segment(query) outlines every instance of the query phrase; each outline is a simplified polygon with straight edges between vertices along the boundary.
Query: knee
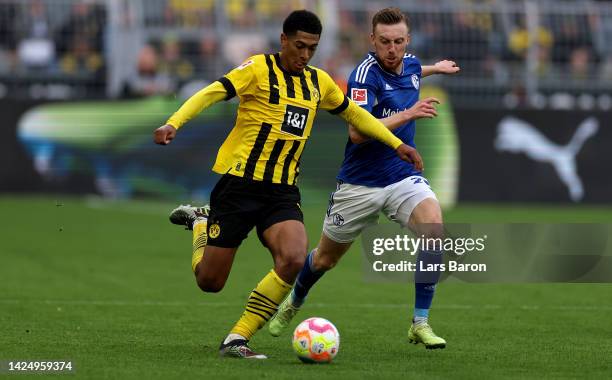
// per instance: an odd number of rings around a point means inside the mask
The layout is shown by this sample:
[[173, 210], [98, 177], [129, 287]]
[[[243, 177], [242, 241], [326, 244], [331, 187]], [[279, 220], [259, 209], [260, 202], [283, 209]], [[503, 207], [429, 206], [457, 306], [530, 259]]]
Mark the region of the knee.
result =
[[302, 268], [305, 262], [306, 254], [305, 249], [286, 249], [280, 254], [278, 259], [276, 265], [278, 271], [287, 274], [291, 276], [296, 276]]
[[439, 238], [443, 239], [445, 234], [444, 231], [444, 227], [441, 216], [435, 214], [431, 214], [428, 218], [424, 218], [420, 223], [417, 228], [425, 238], [431, 238], [435, 239]]
[[224, 287], [225, 283], [225, 279], [220, 279], [213, 276], [203, 275], [196, 276], [196, 281], [199, 288], [203, 291], [209, 293], [217, 293], [221, 291]]
[[426, 226], [424, 234], [426, 238], [440, 239], [444, 239], [445, 235], [444, 231], [444, 227], [441, 221], [439, 222], [431, 223]]
[[414, 232], [427, 238], [444, 238], [444, 230], [441, 209], [437, 201], [430, 199], [425, 199], [414, 209], [409, 219], [408, 225]]

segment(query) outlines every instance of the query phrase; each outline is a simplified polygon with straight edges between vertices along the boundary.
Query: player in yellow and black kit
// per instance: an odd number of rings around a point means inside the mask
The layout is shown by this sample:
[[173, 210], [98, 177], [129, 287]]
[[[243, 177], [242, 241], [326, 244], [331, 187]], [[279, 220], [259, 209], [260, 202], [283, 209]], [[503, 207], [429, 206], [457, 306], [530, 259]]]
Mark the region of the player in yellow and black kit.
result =
[[325, 71], [307, 65], [318, 45], [322, 27], [318, 17], [309, 11], [293, 11], [284, 21], [280, 53], [254, 56], [215, 82], [194, 95], [161, 127], [154, 132], [154, 142], [164, 145], [170, 143], [181, 126], [204, 109], [217, 102], [238, 96], [240, 101], [235, 126], [219, 150], [213, 171], [223, 175], [211, 193], [210, 210], [182, 205], [171, 212], [172, 223], [186, 225], [193, 230], [194, 249], [192, 266], [199, 287], [206, 292], [219, 292], [223, 287], [229, 274], [237, 249], [250, 230], [256, 227], [259, 238], [272, 254], [274, 267], [257, 285], [249, 297], [244, 313], [220, 346], [220, 355], [247, 358], [267, 358], [262, 354], [254, 353], [247, 344], [250, 339], [275, 313], [279, 304], [289, 292], [307, 254], [307, 238], [300, 206], [300, 195], [296, 183], [299, 172], [299, 161], [306, 142], [311, 132], [316, 112], [321, 109], [337, 114], [364, 134], [377, 139], [395, 149], [399, 156], [421, 168], [422, 161], [416, 150], [404, 144], [378, 120], [348, 99]]

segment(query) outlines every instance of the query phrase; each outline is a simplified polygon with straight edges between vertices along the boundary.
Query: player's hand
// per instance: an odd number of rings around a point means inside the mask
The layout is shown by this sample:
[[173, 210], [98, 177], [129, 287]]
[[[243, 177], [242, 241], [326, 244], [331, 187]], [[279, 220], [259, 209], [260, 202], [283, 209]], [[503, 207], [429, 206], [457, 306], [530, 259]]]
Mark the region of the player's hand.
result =
[[154, 141], [156, 144], [165, 145], [169, 144], [173, 140], [176, 135], [176, 130], [172, 125], [167, 124], [163, 126], [158, 128], [154, 132]]
[[454, 74], [460, 71], [460, 69], [456, 64], [454, 61], [447, 60], [443, 60], [434, 64], [434, 68], [435, 68], [437, 73], [442, 74]]
[[437, 116], [437, 111], [435, 107], [436, 104], [440, 104], [440, 102], [437, 98], [433, 97], [429, 97], [422, 100], [417, 101], [411, 108], [403, 112], [407, 113], [409, 120], [414, 120], [422, 118], [433, 118]]
[[422, 171], [424, 170], [422, 158], [416, 149], [405, 144], [401, 144], [396, 150], [397, 155], [403, 160], [407, 162], [412, 163], [417, 170]]

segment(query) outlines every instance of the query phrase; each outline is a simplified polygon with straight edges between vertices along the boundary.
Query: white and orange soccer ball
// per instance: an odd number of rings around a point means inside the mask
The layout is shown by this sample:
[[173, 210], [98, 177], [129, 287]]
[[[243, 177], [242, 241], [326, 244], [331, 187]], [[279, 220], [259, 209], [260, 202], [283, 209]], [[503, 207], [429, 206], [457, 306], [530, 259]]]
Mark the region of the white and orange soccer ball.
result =
[[332, 361], [338, 352], [340, 341], [340, 336], [335, 326], [329, 321], [323, 318], [314, 317], [305, 320], [298, 325], [294, 332], [292, 341], [294, 350], [301, 361], [308, 363], [327, 363]]

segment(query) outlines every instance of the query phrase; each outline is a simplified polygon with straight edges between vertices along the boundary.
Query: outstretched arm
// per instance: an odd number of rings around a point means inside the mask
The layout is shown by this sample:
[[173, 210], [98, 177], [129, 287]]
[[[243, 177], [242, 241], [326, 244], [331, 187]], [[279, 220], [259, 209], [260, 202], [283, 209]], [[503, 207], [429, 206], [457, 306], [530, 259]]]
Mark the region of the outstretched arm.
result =
[[[410, 108], [408, 109], [385, 118], [379, 119], [388, 129], [392, 131], [403, 125], [409, 121], [424, 118], [432, 118], [437, 116], [437, 111], [434, 105], [440, 103], [438, 99], [434, 97], [430, 97], [419, 101]], [[354, 144], [359, 144], [369, 140], [369, 138], [357, 131], [357, 129], [351, 125], [349, 125], [349, 137]]]
[[433, 65], [426, 65], [422, 66], [422, 72], [421, 76], [424, 77], [435, 74], [454, 74], [460, 71], [460, 69], [454, 61], [447, 60], [443, 60], [438, 62]]
[[188, 121], [205, 109], [222, 100], [226, 99], [227, 95], [227, 89], [218, 81], [215, 82], [201, 90], [188, 99], [168, 120], [164, 126], [157, 128], [154, 132], [154, 143], [162, 145], [166, 145], [170, 143], [176, 135], [176, 131]]
[[414, 164], [417, 170], [423, 170], [423, 162], [417, 150], [405, 144], [377, 119], [368, 112], [354, 103], [353, 101], [349, 101], [348, 107], [343, 111], [339, 115], [351, 125], [360, 133], [375, 139], [387, 145], [395, 150], [399, 157], [403, 160]]

